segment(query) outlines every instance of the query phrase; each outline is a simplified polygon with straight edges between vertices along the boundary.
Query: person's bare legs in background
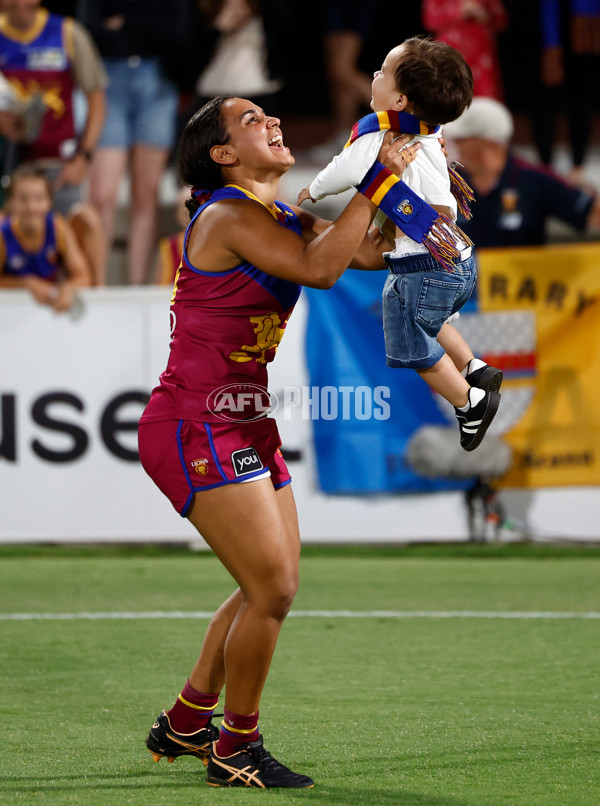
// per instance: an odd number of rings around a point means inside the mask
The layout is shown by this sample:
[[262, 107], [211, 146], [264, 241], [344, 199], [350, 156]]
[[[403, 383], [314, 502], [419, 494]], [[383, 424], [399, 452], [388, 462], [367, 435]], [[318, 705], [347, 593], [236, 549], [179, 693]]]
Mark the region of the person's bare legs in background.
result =
[[109, 255], [113, 245], [115, 217], [118, 201], [118, 196], [121, 180], [127, 169], [127, 153], [124, 149], [116, 147], [105, 147], [98, 149], [93, 159], [90, 170], [89, 193], [89, 200], [99, 215], [102, 225]]
[[[138, 143], [130, 151], [130, 222], [127, 252], [128, 280], [131, 285], [145, 284], [149, 276], [150, 264], [156, 248], [156, 223], [160, 182], [165, 171], [168, 158], [168, 150]], [[124, 149], [112, 147], [99, 148], [94, 158], [90, 178], [90, 200], [99, 213], [109, 247], [113, 241], [120, 182], [128, 167], [127, 153]]]
[[142, 284], [148, 280], [150, 266], [156, 251], [156, 225], [160, 184], [166, 168], [169, 152], [160, 148], [139, 143], [132, 148], [130, 174], [131, 180], [130, 233], [128, 247], [128, 261], [129, 281], [132, 286]]
[[368, 109], [371, 98], [371, 76], [358, 69], [357, 65], [364, 43], [362, 37], [357, 31], [332, 31], [324, 37], [324, 48], [327, 73], [331, 94], [334, 123], [334, 139], [345, 134], [348, 136], [351, 128], [360, 115], [362, 108]]
[[356, 120], [370, 112], [372, 76], [361, 68], [360, 59], [369, 38], [379, 11], [379, 0], [370, 0], [369, 4], [360, 0], [328, 0], [324, 4], [323, 54], [330, 99], [332, 129], [329, 140], [308, 150], [309, 157], [318, 161], [328, 160], [343, 147]]
[[92, 286], [106, 286], [106, 267], [108, 244], [100, 215], [96, 209], [89, 203], [79, 203], [72, 207], [67, 218], [73, 230], [79, 244], [88, 262], [92, 279]]

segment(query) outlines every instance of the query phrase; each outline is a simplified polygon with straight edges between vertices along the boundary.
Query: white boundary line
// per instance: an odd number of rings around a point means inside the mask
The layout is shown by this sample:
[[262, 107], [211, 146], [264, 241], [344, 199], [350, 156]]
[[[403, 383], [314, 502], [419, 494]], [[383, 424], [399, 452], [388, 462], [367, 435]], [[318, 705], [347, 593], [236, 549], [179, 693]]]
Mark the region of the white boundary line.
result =
[[[600, 619], [600, 612], [510, 611], [386, 611], [382, 610], [364, 611], [328, 610], [296, 610], [289, 613], [288, 618], [335, 618], [358, 619], [368, 618], [405, 619], [423, 618], [430, 619], [538, 619], [542, 620], [569, 619]], [[33, 621], [38, 620], [59, 621], [82, 620], [141, 620], [164, 619], [210, 619], [214, 613], [207, 611], [163, 611], [131, 612], [118, 612], [39, 613], [0, 613], [0, 621]]]

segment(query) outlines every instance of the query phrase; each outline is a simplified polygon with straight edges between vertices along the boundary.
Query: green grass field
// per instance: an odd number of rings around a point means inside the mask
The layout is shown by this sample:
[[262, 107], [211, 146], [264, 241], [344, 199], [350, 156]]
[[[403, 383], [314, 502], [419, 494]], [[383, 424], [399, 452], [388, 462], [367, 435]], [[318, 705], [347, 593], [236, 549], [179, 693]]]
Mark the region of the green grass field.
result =
[[526, 546], [430, 547], [397, 549], [306, 549], [302, 561], [301, 589], [281, 636], [262, 702], [260, 724], [267, 748], [284, 763], [315, 778], [316, 788], [302, 791], [220, 790], [206, 787], [204, 767], [193, 757], [154, 764], [143, 740], [160, 709], [172, 706], [197, 656], [206, 618], [7, 619], [5, 614], [158, 613], [213, 611], [234, 586], [213, 555], [177, 549], [133, 549], [0, 548], [0, 673], [3, 737], [0, 758], [0, 804], [190, 805], [195, 804], [298, 803], [388, 806], [491, 806], [499, 803], [532, 806], [597, 806], [600, 802], [600, 550]]

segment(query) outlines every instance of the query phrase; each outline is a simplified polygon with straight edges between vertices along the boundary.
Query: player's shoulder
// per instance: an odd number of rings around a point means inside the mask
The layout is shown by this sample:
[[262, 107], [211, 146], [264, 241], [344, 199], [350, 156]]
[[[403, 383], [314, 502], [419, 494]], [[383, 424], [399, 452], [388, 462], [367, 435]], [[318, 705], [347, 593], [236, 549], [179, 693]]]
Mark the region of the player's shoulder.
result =
[[266, 206], [259, 200], [243, 196], [238, 197], [225, 197], [216, 199], [207, 205], [201, 214], [204, 223], [208, 223], [217, 220], [231, 219], [239, 222], [246, 221], [256, 223], [275, 221], [273, 216]]

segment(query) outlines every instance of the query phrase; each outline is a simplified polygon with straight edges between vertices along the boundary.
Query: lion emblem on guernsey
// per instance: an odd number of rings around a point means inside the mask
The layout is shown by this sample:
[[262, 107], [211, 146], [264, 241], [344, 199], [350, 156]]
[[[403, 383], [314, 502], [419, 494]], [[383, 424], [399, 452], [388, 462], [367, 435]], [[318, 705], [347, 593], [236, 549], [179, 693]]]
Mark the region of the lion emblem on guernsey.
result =
[[228, 357], [235, 362], [242, 363], [254, 360], [259, 364], [264, 364], [268, 362], [267, 354], [272, 350], [276, 350], [283, 336], [285, 325], [281, 320], [277, 312], [271, 312], [265, 315], [249, 317], [250, 322], [256, 335], [256, 343], [252, 345], [242, 345], [240, 349], [231, 352]]
[[202, 458], [192, 461], [191, 464], [197, 474], [202, 476], [206, 476], [208, 471], [208, 458]]

